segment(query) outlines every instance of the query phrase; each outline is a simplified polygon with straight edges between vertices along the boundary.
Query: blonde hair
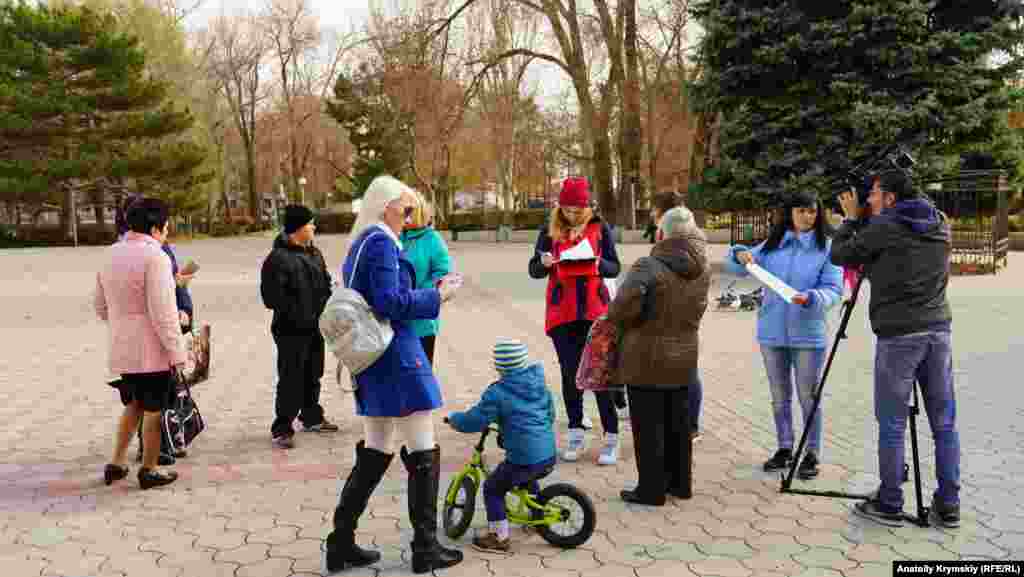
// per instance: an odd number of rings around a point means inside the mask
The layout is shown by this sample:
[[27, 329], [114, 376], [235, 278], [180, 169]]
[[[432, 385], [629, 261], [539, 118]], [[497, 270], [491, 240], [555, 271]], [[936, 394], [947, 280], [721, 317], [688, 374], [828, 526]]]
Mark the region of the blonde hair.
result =
[[428, 225], [433, 215], [432, 205], [426, 199], [422, 193], [418, 191], [414, 191], [416, 203], [411, 218], [411, 222], [409, 226], [412, 228], [422, 228]]
[[589, 207], [584, 207], [581, 213], [581, 220], [582, 224], [574, 224], [567, 218], [563, 211], [561, 206], [557, 206], [554, 210], [550, 220], [548, 233], [553, 242], [561, 240], [567, 236], [570, 231], [574, 231], [578, 236], [592, 219], [594, 215], [593, 209]]

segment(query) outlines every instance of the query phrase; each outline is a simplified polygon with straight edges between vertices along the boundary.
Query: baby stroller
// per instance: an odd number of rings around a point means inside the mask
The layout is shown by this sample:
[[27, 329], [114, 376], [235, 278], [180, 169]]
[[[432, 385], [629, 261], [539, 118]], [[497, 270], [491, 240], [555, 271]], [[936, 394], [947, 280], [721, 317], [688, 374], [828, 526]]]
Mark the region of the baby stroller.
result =
[[752, 291], [745, 293], [739, 293], [733, 290], [733, 288], [737, 281], [735, 280], [727, 286], [716, 300], [718, 310], [747, 311], [755, 310], [760, 307], [763, 301], [764, 293], [764, 287], [760, 287]]

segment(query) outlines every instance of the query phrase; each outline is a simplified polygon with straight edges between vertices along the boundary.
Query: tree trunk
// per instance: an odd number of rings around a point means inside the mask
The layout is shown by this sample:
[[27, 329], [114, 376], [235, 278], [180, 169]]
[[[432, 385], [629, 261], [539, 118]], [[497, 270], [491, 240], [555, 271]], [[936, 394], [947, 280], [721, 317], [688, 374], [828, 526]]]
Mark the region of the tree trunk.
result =
[[622, 169], [624, 187], [620, 188], [620, 225], [635, 228], [635, 218], [636, 194], [640, 187], [640, 169], [643, 143], [640, 110], [639, 67], [637, 44], [636, 0], [625, 0], [619, 5], [625, 10], [624, 41], [625, 60], [622, 121], [622, 142], [624, 146], [621, 157], [623, 162]]

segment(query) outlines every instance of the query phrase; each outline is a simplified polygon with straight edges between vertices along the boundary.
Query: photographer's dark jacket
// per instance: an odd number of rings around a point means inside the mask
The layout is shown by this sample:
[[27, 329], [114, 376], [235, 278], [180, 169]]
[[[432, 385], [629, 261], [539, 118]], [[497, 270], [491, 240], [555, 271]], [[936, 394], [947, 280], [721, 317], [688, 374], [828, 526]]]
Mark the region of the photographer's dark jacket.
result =
[[299, 335], [312, 334], [319, 331], [319, 318], [331, 294], [332, 282], [321, 252], [315, 246], [302, 247], [290, 243], [283, 233], [275, 239], [272, 250], [262, 265], [260, 290], [264, 306], [274, 311], [271, 329], [274, 334], [287, 335]]
[[901, 201], [865, 222], [847, 222], [837, 231], [832, 243], [830, 258], [834, 264], [847, 267], [864, 266], [866, 275], [871, 284], [870, 317], [874, 334], [883, 338], [935, 330], [948, 330], [951, 322], [951, 311], [946, 297], [951, 246], [951, 231], [945, 217], [924, 197]]

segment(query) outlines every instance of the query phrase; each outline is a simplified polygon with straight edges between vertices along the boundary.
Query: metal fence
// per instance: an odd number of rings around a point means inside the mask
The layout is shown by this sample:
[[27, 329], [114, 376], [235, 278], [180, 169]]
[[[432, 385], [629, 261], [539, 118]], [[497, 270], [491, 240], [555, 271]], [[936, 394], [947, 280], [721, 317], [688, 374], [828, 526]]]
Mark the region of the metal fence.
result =
[[763, 209], [750, 211], [732, 211], [730, 221], [730, 244], [740, 244], [750, 246], [756, 245], [767, 239], [772, 223], [773, 210]]
[[1007, 266], [1009, 245], [1008, 192], [1006, 172], [1001, 170], [964, 170], [954, 176], [924, 183], [924, 188], [939, 209], [950, 219], [952, 227], [952, 243], [951, 266], [953, 274], [994, 274]]

